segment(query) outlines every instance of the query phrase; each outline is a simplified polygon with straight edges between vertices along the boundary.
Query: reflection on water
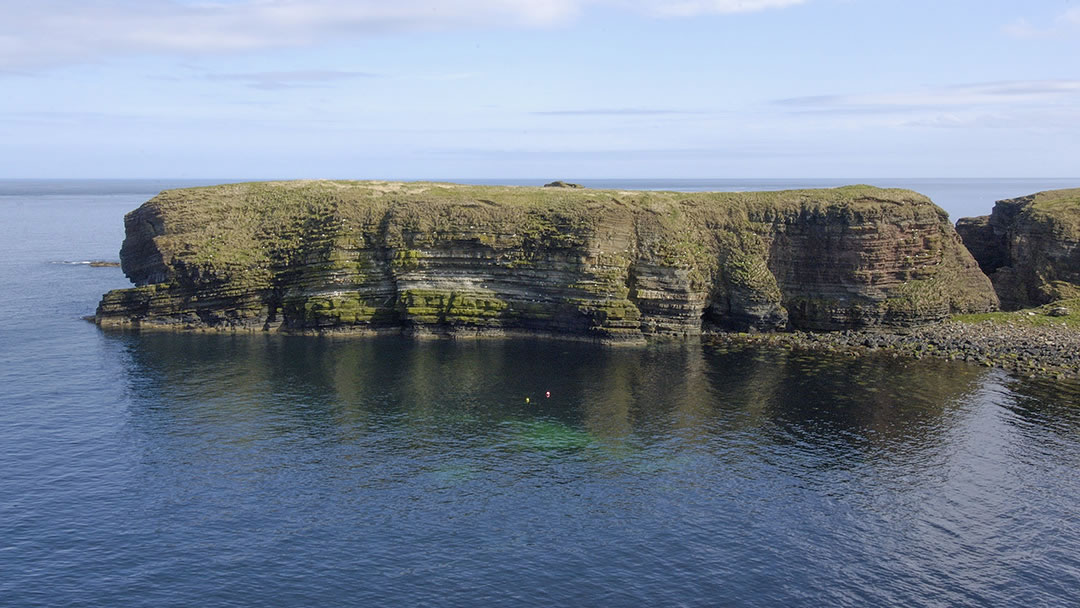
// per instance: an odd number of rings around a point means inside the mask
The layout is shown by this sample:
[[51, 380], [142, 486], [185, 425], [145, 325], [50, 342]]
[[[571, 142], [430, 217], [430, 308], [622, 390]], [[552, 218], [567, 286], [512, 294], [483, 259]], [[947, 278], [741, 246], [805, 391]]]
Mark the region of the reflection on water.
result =
[[663, 345], [648, 349], [626, 349], [541, 341], [416, 342], [394, 338], [330, 340], [271, 336], [204, 336], [153, 334], [119, 339], [129, 340], [134, 423], [158, 425], [147, 432], [178, 432], [178, 418], [199, 426], [200, 432], [221, 433], [220, 441], [233, 445], [301, 435], [311, 440], [356, 441], [370, 433], [392, 431], [401, 448], [418, 448], [429, 442], [461, 442], [461, 447], [592, 450], [601, 458], [658, 443], [677, 441], [681, 450], [706, 445], [720, 437], [738, 442], [751, 433], [755, 450], [773, 444], [820, 449], [822, 464], [845, 464], [828, 453], [853, 458], [866, 451], [900, 453], [938, 445], [947, 431], [963, 419], [956, 402], [976, 390], [989, 373], [973, 366], [885, 359], [859, 360], [763, 351], [724, 352], [697, 345]]
[[398, 338], [330, 339], [253, 335], [104, 334], [109, 373], [120, 381], [116, 421], [72, 420], [93, 430], [95, 441], [64, 465], [64, 479], [82, 480], [52, 507], [1, 524], [0, 566], [19, 563], [19, 577], [0, 583], [0, 595], [20, 605], [42, 602], [164, 606], [238, 604], [315, 605], [907, 605], [1067, 605], [1080, 587], [1080, 530], [1074, 521], [1080, 486], [1080, 393], [1067, 385], [1014, 380], [999, 372], [949, 362], [833, 357], [762, 350], [727, 352], [695, 343], [622, 348], [533, 340], [415, 342]]
[[[361, 600], [406, 603], [602, 603], [610, 605], [739, 603], [968, 604], [1035, 598], [1052, 605], [1077, 589], [1080, 534], [1071, 520], [1080, 488], [1080, 396], [1059, 384], [1016, 383], [1001, 373], [948, 362], [848, 358], [753, 350], [731, 353], [693, 343], [626, 349], [535, 340], [438, 341], [150, 334], [111, 336], [122, 345], [128, 385], [127, 438], [139, 455], [125, 486], [128, 534], [169, 552], [117, 556], [116, 569], [138, 556], [139, 569], [126, 586], [131, 593], [149, 593], [151, 578], [169, 572], [178, 577], [177, 598], [198, 599], [215, 579], [221, 586], [209, 597], [315, 601]], [[209, 564], [225, 565], [252, 580], [208, 573]]]

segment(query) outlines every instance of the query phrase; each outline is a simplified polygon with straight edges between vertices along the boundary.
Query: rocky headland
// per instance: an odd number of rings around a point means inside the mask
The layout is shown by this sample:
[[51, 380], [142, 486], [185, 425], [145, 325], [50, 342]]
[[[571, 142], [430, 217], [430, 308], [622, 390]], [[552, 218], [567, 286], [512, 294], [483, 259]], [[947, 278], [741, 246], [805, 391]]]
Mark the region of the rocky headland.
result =
[[995, 311], [999, 298], [941, 209], [917, 192], [859, 186], [818, 190], [740, 193], [688, 193], [599, 190], [568, 187], [499, 187], [428, 183], [305, 181], [240, 184], [166, 191], [127, 215], [120, 263], [136, 287], [105, 293], [94, 319], [100, 326], [221, 331], [275, 331], [305, 333], [364, 333], [392, 331], [456, 336], [529, 332], [616, 342], [639, 342], [650, 337], [698, 335], [716, 329], [742, 331], [904, 329], [941, 321], [954, 314]]
[[989, 216], [958, 219], [956, 229], [982, 269], [990, 278], [1004, 310], [1015, 310], [1043, 305], [1059, 300], [1080, 297], [1080, 188], [1042, 192], [1020, 198], [998, 201]]

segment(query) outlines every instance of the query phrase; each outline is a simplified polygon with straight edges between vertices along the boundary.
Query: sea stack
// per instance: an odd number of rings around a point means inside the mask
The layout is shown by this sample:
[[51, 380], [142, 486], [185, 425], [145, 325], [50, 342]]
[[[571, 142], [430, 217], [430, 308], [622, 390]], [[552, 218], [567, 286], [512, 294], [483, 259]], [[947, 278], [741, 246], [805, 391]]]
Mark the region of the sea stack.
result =
[[817, 190], [735, 193], [692, 193], [386, 182], [297, 181], [241, 184], [165, 191], [126, 216], [121, 267], [137, 287], [105, 293], [94, 319], [103, 327], [276, 331], [305, 333], [403, 331], [426, 335], [529, 333], [582, 337], [604, 341], [640, 341], [652, 336], [690, 336], [712, 328], [746, 331], [859, 329], [881, 326], [900, 327], [938, 321], [952, 313], [991, 311], [999, 304], [992, 287], [940, 208], [915, 191], [857, 186]]
[[1013, 310], [1041, 305], [1060, 300], [1080, 297], [1080, 188], [1042, 192], [1018, 198], [998, 201], [989, 216], [958, 219], [956, 228], [982, 269], [990, 277], [1004, 310]]

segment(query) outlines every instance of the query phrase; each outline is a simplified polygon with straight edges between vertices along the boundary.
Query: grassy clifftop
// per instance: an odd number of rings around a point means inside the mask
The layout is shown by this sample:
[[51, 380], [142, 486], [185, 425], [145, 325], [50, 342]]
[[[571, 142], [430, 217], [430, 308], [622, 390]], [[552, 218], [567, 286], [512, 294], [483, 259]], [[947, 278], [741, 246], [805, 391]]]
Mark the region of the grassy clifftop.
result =
[[1040, 192], [1032, 196], [1028, 211], [1038, 218], [1051, 220], [1059, 223], [1074, 234], [1080, 234], [1080, 188]]
[[692, 233], [705, 224], [738, 227], [750, 222], [815, 217], [831, 221], [872, 221], [876, 218], [900, 219], [931, 214], [945, 219], [946, 214], [926, 197], [913, 191], [857, 185], [833, 189], [727, 193], [705, 192], [635, 191], [463, 185], [446, 183], [361, 181], [309, 181], [257, 182], [165, 191], [145, 204], [166, 219], [162, 244], [174, 251], [189, 252], [191, 262], [237, 263], [250, 268], [269, 261], [274, 251], [298, 248], [313, 222], [325, 222], [324, 231], [369, 233], [378, 230], [389, 212], [407, 230], [426, 232], [474, 227], [477, 231], [498, 228], [498, 233], [545, 234], [576, 227], [592, 227], [603, 211], [645, 211]]

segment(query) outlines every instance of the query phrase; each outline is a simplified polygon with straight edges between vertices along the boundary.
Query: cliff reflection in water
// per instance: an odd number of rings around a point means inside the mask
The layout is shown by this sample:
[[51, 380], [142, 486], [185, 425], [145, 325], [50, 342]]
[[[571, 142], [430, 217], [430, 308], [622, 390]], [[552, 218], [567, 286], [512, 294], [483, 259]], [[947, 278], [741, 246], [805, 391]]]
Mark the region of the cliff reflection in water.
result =
[[659, 345], [649, 348], [617, 348], [544, 340], [416, 341], [395, 338], [347, 339], [248, 335], [224, 336], [147, 334], [124, 337], [132, 360], [130, 381], [137, 403], [151, 404], [164, 415], [219, 420], [229, 429], [228, 441], [258, 440], [261, 436], [300, 432], [327, 439], [356, 437], [372, 424], [396, 427], [407, 444], [454, 436], [470, 441], [506, 441], [507, 427], [540, 421], [585, 434], [587, 441], [567, 444], [614, 448], [642, 442], [673, 440], [690, 446], [720, 435], [754, 434], [757, 440], [835, 445], [910, 448], [934, 443], [936, 436], [948, 430], [956, 399], [977, 389], [987, 371], [963, 364], [871, 358], [858, 360], [824, 355], [752, 350], [729, 352], [698, 344]]
[[[136, 447], [127, 500], [147, 543], [192, 549], [208, 564], [241, 562], [276, 585], [281, 573], [326, 585], [296, 599], [334, 598], [339, 591], [367, 603], [440, 604], [451, 589], [456, 604], [489, 603], [494, 589], [538, 589], [530, 604], [570, 603], [586, 596], [606, 605], [708, 604], [721, 596], [741, 605], [834, 604], [871, 605], [1007, 605], [1022, 597], [1043, 598], [1049, 606], [1080, 582], [1077, 537], [1069, 525], [1080, 486], [1080, 400], [1062, 386], [1016, 381], [997, 371], [934, 360], [858, 359], [758, 350], [728, 352], [694, 343], [621, 348], [536, 340], [421, 342], [395, 338], [340, 340], [254, 335], [112, 334], [121, 343], [128, 385], [126, 443]], [[175, 557], [166, 553], [142, 570], [169, 572]]]

